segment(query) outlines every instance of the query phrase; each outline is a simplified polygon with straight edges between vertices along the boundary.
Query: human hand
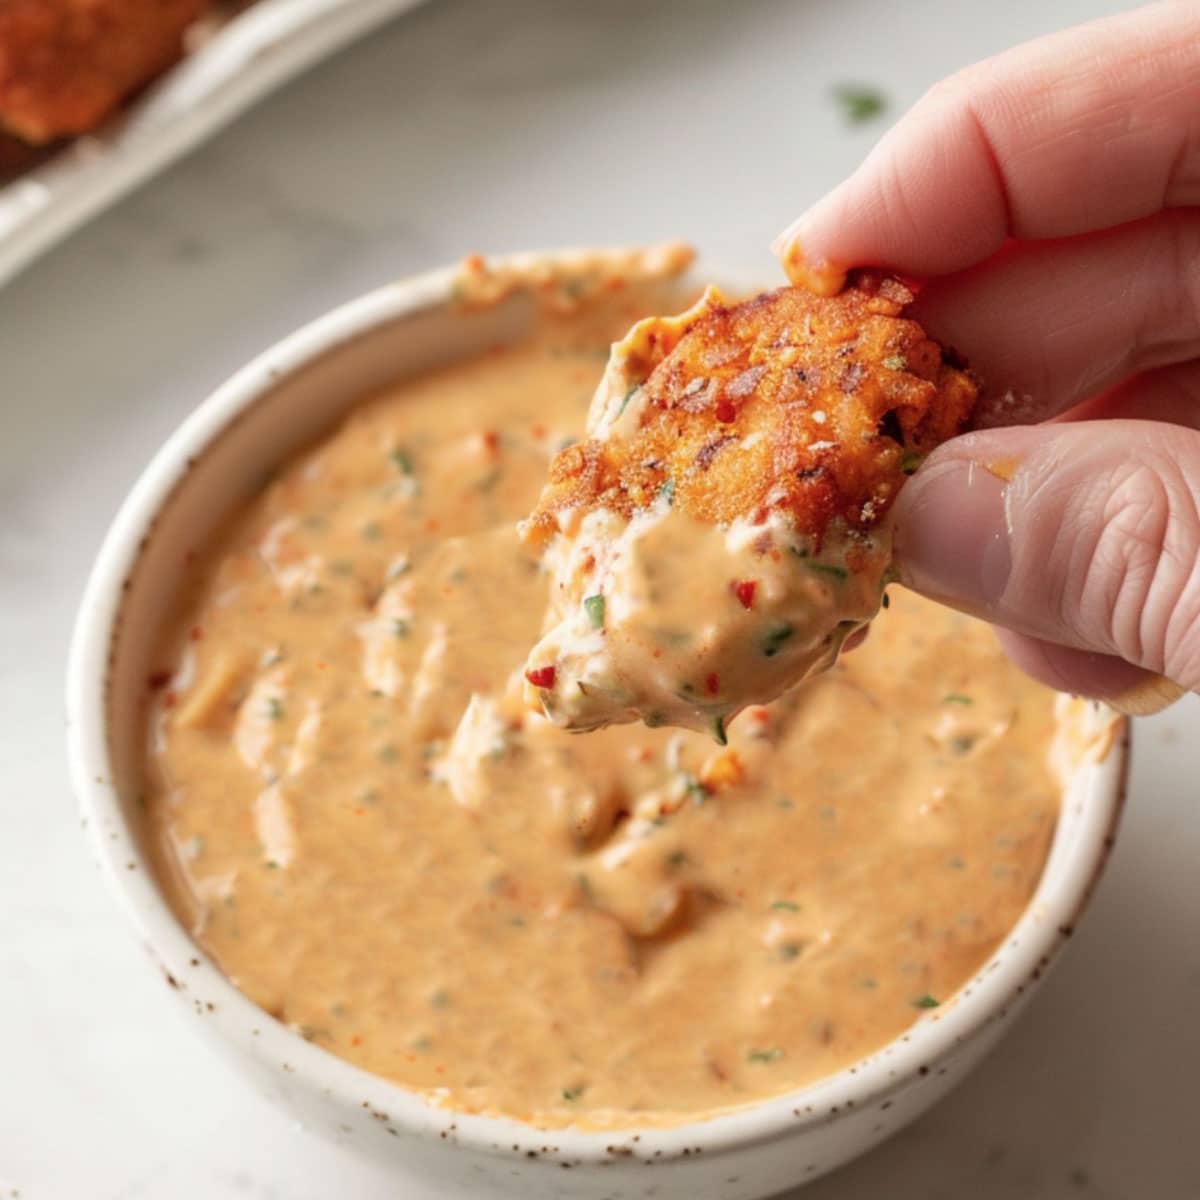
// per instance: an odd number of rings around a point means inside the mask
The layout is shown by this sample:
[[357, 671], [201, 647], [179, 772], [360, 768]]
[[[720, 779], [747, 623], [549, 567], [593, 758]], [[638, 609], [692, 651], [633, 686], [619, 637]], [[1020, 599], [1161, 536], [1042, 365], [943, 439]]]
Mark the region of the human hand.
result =
[[802, 216], [775, 244], [782, 255], [791, 247], [816, 279], [836, 277], [841, 265], [877, 265], [928, 280], [912, 310], [931, 335], [962, 352], [985, 383], [974, 431], [939, 448], [903, 490], [893, 510], [900, 577], [911, 587], [997, 623], [1008, 654], [1030, 674], [1062, 690], [1104, 698], [1129, 712], [1155, 711], [1200, 681], [1200, 3], [1174, 0], [1044, 38], [967, 69], [936, 86], [886, 135], [856, 173]]

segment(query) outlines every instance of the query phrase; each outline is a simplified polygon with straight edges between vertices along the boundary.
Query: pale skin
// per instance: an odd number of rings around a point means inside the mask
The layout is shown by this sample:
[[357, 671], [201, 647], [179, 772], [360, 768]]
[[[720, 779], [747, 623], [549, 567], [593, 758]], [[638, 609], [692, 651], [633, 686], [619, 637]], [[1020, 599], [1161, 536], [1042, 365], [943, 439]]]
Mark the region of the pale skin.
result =
[[933, 336], [963, 353], [986, 384], [976, 430], [939, 448], [906, 487], [895, 507], [897, 557], [907, 585], [996, 623], [1008, 654], [1031, 675], [1057, 688], [1106, 699], [1131, 712], [1150, 712], [1200, 685], [1200, 4], [1171, 0], [1041, 39], [964, 70], [937, 85], [883, 138], [857, 172], [798, 219], [775, 243], [780, 254], [794, 243], [816, 279], [834, 277], [843, 265], [876, 264], [927, 281], [913, 311]]

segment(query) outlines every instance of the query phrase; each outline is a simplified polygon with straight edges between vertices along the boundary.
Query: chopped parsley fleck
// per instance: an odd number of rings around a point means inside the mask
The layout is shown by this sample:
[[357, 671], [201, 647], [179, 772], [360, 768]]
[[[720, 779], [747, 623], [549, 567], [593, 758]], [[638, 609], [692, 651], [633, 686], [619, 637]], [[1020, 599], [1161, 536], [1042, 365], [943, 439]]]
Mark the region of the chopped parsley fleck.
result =
[[268, 698], [266, 706], [268, 719], [274, 721], [278, 721], [282, 720], [284, 713], [283, 706], [280, 700], [274, 697]]
[[931, 1009], [940, 1006], [940, 1001], [927, 993], [912, 1000], [913, 1007], [920, 1009]]
[[568, 1102], [573, 1102], [577, 1100], [583, 1095], [584, 1087], [575, 1087], [577, 1088], [563, 1089], [562, 1094], [563, 1099]]
[[666, 718], [661, 712], [653, 711], [648, 711], [643, 718], [644, 725], [648, 728], [659, 728], [666, 724]]
[[951, 739], [950, 745], [953, 752], [959, 756], [967, 754], [976, 745], [977, 738], [971, 735], [958, 735]]
[[796, 912], [800, 912], [800, 906], [792, 901], [780, 899], [775, 901], [769, 906], [771, 910], [781, 911]]
[[796, 941], [788, 941], [780, 944], [777, 950], [777, 958], [781, 961], [793, 961], [798, 958], [803, 953], [804, 943]]
[[397, 618], [392, 620], [392, 631], [394, 638], [401, 639], [408, 637], [410, 633], [410, 626], [407, 620]]
[[586, 874], [581, 873], [577, 877], [577, 881], [584, 898], [589, 904], [594, 902], [595, 897], [593, 887], [589, 878]]
[[769, 1063], [774, 1062], [783, 1057], [783, 1050], [777, 1047], [765, 1049], [755, 1049], [748, 1052], [746, 1056], [747, 1062], [754, 1063]]
[[666, 861], [667, 868], [676, 869], [680, 868], [689, 862], [688, 853], [682, 849], [676, 849], [667, 856]]
[[915, 473], [920, 466], [923, 460], [923, 456], [915, 451], [908, 451], [903, 456], [901, 462], [901, 470], [907, 475], [911, 475]]
[[390, 763], [398, 761], [400, 756], [398, 748], [393, 744], [389, 743], [380, 747], [377, 752], [377, 757], [379, 761]]
[[675, 490], [675, 483], [673, 479], [667, 479], [661, 486], [657, 494], [656, 500], [663, 502], [668, 507], [672, 506]]
[[596, 594], [584, 598], [583, 606], [593, 629], [601, 629], [604, 625], [606, 604], [604, 595]]
[[836, 564], [824, 563], [809, 559], [804, 563], [811, 571], [842, 581], [848, 579], [849, 573], [846, 567]]
[[707, 795], [705, 788], [695, 776], [685, 772], [681, 777], [684, 789], [684, 795], [692, 800], [693, 806], [700, 806], [705, 802]]
[[770, 658], [776, 656], [782, 647], [794, 635], [794, 628], [789, 624], [779, 624], [769, 627], [761, 637], [759, 645], [764, 657]]
[[969, 696], [965, 694], [952, 692], [947, 694], [942, 697], [941, 703], [968, 706], [973, 704], [973, 699]]
[[846, 120], [853, 124], [863, 124], [884, 113], [888, 101], [880, 90], [872, 86], [852, 83], [843, 83], [834, 88], [833, 95]]
[[429, 1002], [432, 1007], [438, 1009], [444, 1009], [450, 1007], [451, 999], [449, 993], [444, 989], [438, 989], [430, 995]]
[[411, 477], [415, 474], [413, 461], [410, 455], [402, 448], [394, 448], [389, 453], [389, 459], [395, 469], [403, 475]]
[[362, 537], [366, 540], [374, 541], [380, 539], [382, 535], [382, 528], [378, 522], [374, 521], [368, 521], [362, 528], [360, 532]]

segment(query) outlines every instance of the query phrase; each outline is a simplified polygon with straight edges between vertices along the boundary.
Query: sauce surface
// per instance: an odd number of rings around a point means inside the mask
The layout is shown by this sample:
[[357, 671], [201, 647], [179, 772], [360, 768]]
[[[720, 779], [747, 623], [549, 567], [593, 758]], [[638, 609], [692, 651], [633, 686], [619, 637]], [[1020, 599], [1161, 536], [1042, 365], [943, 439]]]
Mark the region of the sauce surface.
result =
[[146, 799], [172, 903], [196, 939], [237, 986], [269, 1013], [335, 1054], [461, 1109], [511, 1115], [548, 1127], [671, 1124], [785, 1091], [850, 1064], [937, 1009], [980, 966], [1020, 914], [1036, 884], [1054, 828], [1061, 790], [1047, 763], [1055, 726], [1053, 694], [1017, 674], [981, 625], [895, 590], [866, 644], [817, 680], [730, 723], [725, 749], [703, 734], [625, 725], [574, 737], [528, 710], [523, 697], [525, 654], [542, 632], [548, 578], [519, 545], [513, 525], [534, 503], [551, 453], [580, 430], [610, 342], [660, 300], [627, 288], [570, 313], [547, 313], [534, 336], [510, 348], [403, 383], [362, 405], [327, 440], [283, 469], [213, 549], [162, 639], [148, 732]]

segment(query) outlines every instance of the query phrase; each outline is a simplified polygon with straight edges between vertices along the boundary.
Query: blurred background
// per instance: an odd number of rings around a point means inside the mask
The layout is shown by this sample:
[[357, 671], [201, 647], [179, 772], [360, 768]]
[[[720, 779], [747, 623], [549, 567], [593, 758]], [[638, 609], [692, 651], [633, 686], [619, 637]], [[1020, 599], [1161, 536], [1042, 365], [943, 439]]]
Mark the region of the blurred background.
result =
[[[886, 127], [939, 76], [1021, 40], [1126, 6], [1111, 0], [908, 0], [427, 0], [312, 68], [0, 287], [0, 1092], [0, 1198], [253, 1197], [268, 1200], [395, 1197], [395, 1185], [377, 1169], [296, 1129], [214, 1057], [145, 960], [91, 862], [78, 830], [64, 765], [60, 693], [72, 612], [102, 532], [138, 471], [178, 421], [235, 368], [295, 326], [369, 287], [476, 252], [688, 238], [713, 272], [774, 283], [781, 278], [766, 245], [783, 224], [853, 168]], [[1199, 702], [1192, 699], [1138, 727], [1129, 814], [1107, 878], [1064, 963], [1010, 1038], [950, 1101], [869, 1157], [805, 1190], [805, 1200], [974, 1198], [1183, 1200], [1200, 1196], [1196, 1085], [1200, 1056]]]

